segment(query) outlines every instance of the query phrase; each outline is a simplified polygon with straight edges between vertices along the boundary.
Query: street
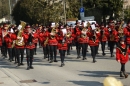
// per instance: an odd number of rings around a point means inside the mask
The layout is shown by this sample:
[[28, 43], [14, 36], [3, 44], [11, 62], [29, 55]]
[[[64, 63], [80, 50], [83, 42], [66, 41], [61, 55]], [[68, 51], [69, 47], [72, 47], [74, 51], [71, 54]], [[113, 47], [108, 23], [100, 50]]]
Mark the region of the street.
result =
[[[104, 78], [108, 76], [112, 76], [116, 78], [121, 81], [124, 85], [125, 86], [130, 86], [130, 77], [126, 78], [128, 79], [120, 78], [119, 74], [120, 70], [120, 63], [118, 63], [115, 59], [115, 57], [110, 57], [109, 50], [108, 51], [106, 46], [106, 56], [102, 56], [102, 53], [100, 47], [99, 49], [99, 53], [96, 58], [97, 60], [97, 62], [96, 63], [92, 63], [92, 59], [90, 55], [90, 49], [87, 53], [87, 60], [82, 60], [82, 58], [78, 59], [77, 58], [75, 47], [74, 46], [72, 51], [71, 49], [71, 55], [66, 56], [65, 61], [65, 65], [64, 67], [60, 67], [61, 64], [59, 56], [59, 52], [57, 58], [58, 58], [58, 62], [49, 63], [47, 60], [48, 59], [43, 59], [43, 55], [42, 48], [38, 48], [37, 51], [37, 55], [34, 56], [34, 60], [33, 65], [34, 69], [26, 70], [27, 66], [26, 62], [26, 58], [24, 56], [24, 66], [16, 67], [16, 63], [15, 65], [14, 62], [9, 62], [8, 59], [3, 59], [1, 56], [0, 61], [0, 75], [1, 73], [0, 80], [0, 86], [103, 86], [103, 82]], [[129, 75], [130, 73], [130, 63], [129, 61], [126, 65], [126, 71]]]

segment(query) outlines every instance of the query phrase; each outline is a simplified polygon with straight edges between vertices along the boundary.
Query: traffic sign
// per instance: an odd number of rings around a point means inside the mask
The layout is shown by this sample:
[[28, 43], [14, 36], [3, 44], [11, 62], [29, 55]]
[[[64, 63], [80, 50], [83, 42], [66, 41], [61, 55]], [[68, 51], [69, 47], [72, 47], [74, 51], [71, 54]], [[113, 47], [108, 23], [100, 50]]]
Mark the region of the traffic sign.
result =
[[81, 7], [80, 9], [80, 13], [83, 13], [84, 11], [84, 7]]
[[84, 12], [80, 13], [80, 16], [81, 18], [84, 17]]

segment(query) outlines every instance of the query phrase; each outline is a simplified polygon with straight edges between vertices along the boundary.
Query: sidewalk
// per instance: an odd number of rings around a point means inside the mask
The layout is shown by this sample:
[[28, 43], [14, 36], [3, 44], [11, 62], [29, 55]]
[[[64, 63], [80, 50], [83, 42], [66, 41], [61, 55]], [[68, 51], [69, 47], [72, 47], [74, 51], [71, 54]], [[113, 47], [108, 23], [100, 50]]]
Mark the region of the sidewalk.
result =
[[19, 86], [13, 79], [12, 80], [10, 76], [3, 72], [3, 68], [0, 67], [0, 86]]

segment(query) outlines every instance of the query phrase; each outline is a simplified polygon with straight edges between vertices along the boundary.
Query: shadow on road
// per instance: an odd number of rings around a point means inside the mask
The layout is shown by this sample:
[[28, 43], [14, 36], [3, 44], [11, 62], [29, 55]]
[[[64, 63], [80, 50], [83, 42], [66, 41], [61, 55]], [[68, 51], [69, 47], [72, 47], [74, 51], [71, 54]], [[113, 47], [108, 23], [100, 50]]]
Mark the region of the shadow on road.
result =
[[119, 75], [119, 72], [109, 71], [80, 71], [86, 73], [87, 74], [80, 74], [78, 75], [83, 76], [96, 77], [103, 77], [112, 76]]
[[71, 82], [77, 85], [84, 86], [103, 86], [103, 84], [99, 82], [93, 81], [68, 81]]

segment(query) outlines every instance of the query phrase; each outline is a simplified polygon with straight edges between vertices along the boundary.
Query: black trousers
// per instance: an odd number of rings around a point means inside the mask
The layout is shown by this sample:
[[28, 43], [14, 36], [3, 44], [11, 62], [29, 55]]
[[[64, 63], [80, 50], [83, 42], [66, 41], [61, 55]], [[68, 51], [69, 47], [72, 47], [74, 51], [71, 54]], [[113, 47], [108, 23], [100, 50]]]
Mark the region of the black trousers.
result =
[[16, 53], [18, 65], [20, 62], [20, 54], [21, 56], [21, 64], [23, 62], [24, 54], [24, 48], [16, 48]]
[[105, 53], [105, 49], [106, 41], [101, 41], [101, 45], [102, 53], [104, 54]]
[[84, 59], [86, 57], [86, 53], [88, 44], [86, 43], [82, 43], [80, 44], [82, 49], [82, 55]]
[[119, 71], [125, 72], [125, 63], [121, 63], [121, 70]]
[[79, 42], [74, 43], [76, 44], [77, 55], [79, 58], [80, 54], [80, 51], [81, 47]]
[[27, 62], [27, 66], [32, 66], [33, 58], [34, 53], [34, 49], [30, 49], [26, 48], [26, 54]]
[[43, 47], [44, 58], [49, 58], [49, 53], [50, 55], [49, 50], [49, 45], [45, 45], [47, 46]]
[[70, 53], [71, 43], [69, 43], [67, 44], [68, 50], [67, 48], [67, 53]]
[[57, 46], [51, 45], [49, 45], [50, 55], [50, 60], [56, 60], [57, 52]]
[[8, 48], [8, 50], [9, 60], [13, 60], [13, 55], [12, 57], [13, 52], [12, 54], [12, 48]]
[[97, 53], [98, 47], [98, 46], [90, 46], [91, 50], [91, 55], [93, 59], [94, 61]]
[[108, 42], [109, 44], [110, 50], [110, 54], [113, 55], [114, 47], [116, 42], [114, 41], [110, 41]]
[[37, 43], [35, 43], [34, 53], [35, 52], [36, 54], [37, 48]]
[[7, 49], [5, 41], [4, 43], [2, 43], [1, 51], [2, 51], [3, 56], [7, 57]]
[[15, 59], [15, 63], [17, 60], [16, 48], [14, 48], [16, 47], [12, 48], [12, 59], [16, 58]]
[[65, 55], [66, 50], [59, 50], [60, 53], [61, 63], [64, 63]]

